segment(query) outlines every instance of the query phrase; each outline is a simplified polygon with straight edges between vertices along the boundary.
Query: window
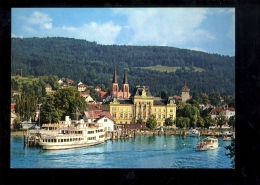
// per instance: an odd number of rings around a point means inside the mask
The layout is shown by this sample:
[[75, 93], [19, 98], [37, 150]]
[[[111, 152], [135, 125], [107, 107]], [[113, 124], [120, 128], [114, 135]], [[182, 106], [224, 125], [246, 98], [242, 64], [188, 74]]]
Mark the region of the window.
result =
[[173, 112], [172, 108], [171, 110], [170, 108], [170, 112]]
[[104, 119], [104, 122], [107, 122], [107, 119]]

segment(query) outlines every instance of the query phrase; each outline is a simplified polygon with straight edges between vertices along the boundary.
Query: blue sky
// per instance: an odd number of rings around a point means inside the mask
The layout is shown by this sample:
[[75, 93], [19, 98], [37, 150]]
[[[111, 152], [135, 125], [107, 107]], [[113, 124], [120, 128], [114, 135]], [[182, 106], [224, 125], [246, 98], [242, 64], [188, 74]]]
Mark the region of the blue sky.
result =
[[19, 37], [23, 38], [32, 37], [65, 37], [95, 41], [99, 44], [110, 45], [114, 44], [119, 45], [160, 46], [167, 46], [201, 51], [209, 53], [214, 53], [231, 56], [235, 56], [235, 8], [12, 8], [11, 16], [12, 20], [11, 27], [12, 37]]

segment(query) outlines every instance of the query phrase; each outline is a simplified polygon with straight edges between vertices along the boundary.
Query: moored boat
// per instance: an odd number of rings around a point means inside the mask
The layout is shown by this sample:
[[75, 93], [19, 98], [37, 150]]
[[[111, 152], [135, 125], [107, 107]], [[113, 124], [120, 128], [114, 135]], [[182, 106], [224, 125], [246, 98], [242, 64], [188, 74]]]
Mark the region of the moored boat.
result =
[[230, 131], [222, 131], [224, 132], [220, 132], [219, 135], [222, 136], [232, 136], [232, 132]]
[[99, 144], [104, 142], [105, 140], [105, 134], [104, 127], [97, 124], [87, 124], [83, 123], [85, 124], [80, 124], [75, 127], [68, 127], [60, 130], [60, 133], [51, 135], [44, 135], [40, 137], [39, 145], [45, 150], [57, 150], [64, 149], [77, 148], [90, 146]]
[[235, 139], [235, 133], [234, 132], [230, 135], [222, 135], [223, 142], [224, 141], [230, 141]]
[[200, 136], [200, 132], [198, 130], [194, 129], [190, 129], [187, 133], [186, 136], [188, 136], [199, 137]]
[[218, 140], [216, 137], [209, 136], [203, 139], [196, 145], [195, 150], [199, 151], [212, 150], [218, 148], [219, 145]]

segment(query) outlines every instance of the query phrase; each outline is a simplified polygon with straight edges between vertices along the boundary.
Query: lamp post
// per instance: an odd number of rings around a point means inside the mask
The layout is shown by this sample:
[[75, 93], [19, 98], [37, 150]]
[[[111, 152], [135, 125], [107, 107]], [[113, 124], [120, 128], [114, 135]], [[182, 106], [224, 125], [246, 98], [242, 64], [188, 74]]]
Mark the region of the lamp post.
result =
[[36, 105], [40, 106], [39, 107], [39, 127], [41, 130], [40, 119], [40, 110], [42, 103]]

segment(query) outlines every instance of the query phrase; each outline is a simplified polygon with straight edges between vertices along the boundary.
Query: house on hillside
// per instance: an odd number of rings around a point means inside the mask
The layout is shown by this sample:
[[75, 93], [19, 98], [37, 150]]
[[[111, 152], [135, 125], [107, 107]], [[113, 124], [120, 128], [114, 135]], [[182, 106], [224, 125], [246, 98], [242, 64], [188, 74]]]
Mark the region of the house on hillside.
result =
[[59, 79], [58, 82], [59, 85], [62, 85], [63, 84], [63, 80], [61, 79]]
[[210, 112], [211, 118], [213, 119], [217, 117], [218, 115], [218, 114], [222, 112], [224, 116], [228, 119], [232, 116], [235, 116], [235, 108], [231, 107], [227, 107], [229, 106], [227, 104], [226, 106], [213, 108]]
[[99, 92], [100, 90], [101, 92], [101, 88], [98, 86], [96, 86], [95, 89], [95, 91]]
[[95, 100], [89, 95], [85, 98], [85, 101], [89, 104], [96, 104]]
[[104, 102], [104, 101], [109, 95], [109, 93], [104, 91], [99, 91], [98, 94], [98, 102]]
[[54, 94], [56, 92], [52, 90], [52, 86], [49, 84], [48, 83], [45, 87], [46, 93], [49, 94]]
[[82, 83], [81, 82], [78, 86], [78, 91], [80, 91], [81, 92], [86, 90], [87, 86]]

